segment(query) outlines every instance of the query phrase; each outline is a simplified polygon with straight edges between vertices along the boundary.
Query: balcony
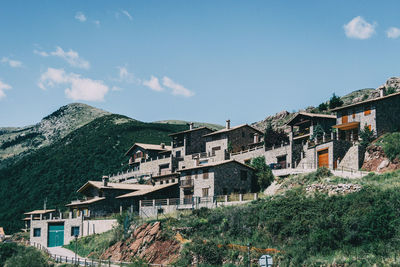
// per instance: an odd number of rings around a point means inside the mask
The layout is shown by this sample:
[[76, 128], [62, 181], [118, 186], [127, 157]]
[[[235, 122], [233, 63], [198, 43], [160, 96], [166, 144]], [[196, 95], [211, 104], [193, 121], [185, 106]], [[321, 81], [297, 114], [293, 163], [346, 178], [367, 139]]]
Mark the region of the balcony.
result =
[[190, 188], [194, 186], [194, 180], [192, 179], [188, 179], [186, 180], [181, 180], [180, 183], [180, 187], [185, 188]]

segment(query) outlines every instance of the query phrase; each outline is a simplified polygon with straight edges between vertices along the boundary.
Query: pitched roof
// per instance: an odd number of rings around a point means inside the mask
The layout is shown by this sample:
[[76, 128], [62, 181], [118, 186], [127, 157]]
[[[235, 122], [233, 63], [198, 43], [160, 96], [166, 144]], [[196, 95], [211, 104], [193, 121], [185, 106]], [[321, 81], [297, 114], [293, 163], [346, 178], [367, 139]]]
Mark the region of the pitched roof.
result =
[[374, 102], [386, 99], [392, 97], [400, 95], [400, 92], [396, 92], [398, 93], [395, 93], [381, 97], [374, 98], [352, 104], [345, 106], [335, 108], [330, 111], [337, 111], [352, 107], [360, 105]]
[[204, 168], [214, 167], [230, 163], [233, 163], [241, 165], [250, 169], [254, 170], [254, 168], [248, 165], [233, 159], [229, 160], [227, 160], [216, 162], [206, 164], [184, 169], [178, 170], [179, 172], [183, 172], [189, 170], [199, 169]]
[[254, 127], [247, 124], [242, 124], [234, 127], [226, 128], [204, 135], [204, 137], [209, 136], [220, 134], [228, 132], [244, 127], [248, 127], [256, 131], [261, 134], [262, 134], [262, 132]]
[[172, 149], [171, 146], [166, 146], [165, 144], [164, 149], [161, 144], [159, 145], [153, 144], [137, 143], [136, 143], [124, 154], [127, 155], [137, 146], [142, 148], [146, 150], [153, 150], [161, 152], [170, 151]]
[[205, 129], [207, 129], [211, 131], [215, 131], [205, 126], [202, 127], [194, 128], [190, 130], [191, 129], [183, 131], [170, 134], [169, 135], [169, 136], [173, 136], [186, 133], [200, 130]]
[[336, 119], [336, 116], [334, 115], [322, 114], [316, 113], [300, 112], [297, 114], [291, 119], [286, 123], [286, 125], [290, 125], [290, 124], [293, 120], [299, 116], [305, 116], [313, 118], [323, 118], [332, 119]]
[[141, 196], [158, 191], [159, 190], [173, 186], [178, 184], [178, 182], [168, 184], [151, 186], [151, 188], [136, 191], [129, 193], [116, 197], [117, 198], [127, 198], [132, 197]]
[[65, 205], [68, 206], [75, 206], [91, 204], [105, 199], [105, 197], [97, 197], [87, 200], [85, 200], [77, 202], [70, 202], [72, 203]]
[[54, 209], [48, 209], [44, 210], [36, 210], [29, 212], [23, 214], [29, 215], [33, 215], [44, 214], [53, 212], [57, 211]]
[[104, 186], [102, 181], [87, 181], [82, 187], [77, 190], [77, 192], [81, 192], [89, 186], [92, 186], [99, 189], [105, 189], [124, 190], [133, 190], [131, 191], [146, 189], [150, 187], [152, 187], [152, 185], [135, 184], [115, 183], [107, 183], [107, 186]]

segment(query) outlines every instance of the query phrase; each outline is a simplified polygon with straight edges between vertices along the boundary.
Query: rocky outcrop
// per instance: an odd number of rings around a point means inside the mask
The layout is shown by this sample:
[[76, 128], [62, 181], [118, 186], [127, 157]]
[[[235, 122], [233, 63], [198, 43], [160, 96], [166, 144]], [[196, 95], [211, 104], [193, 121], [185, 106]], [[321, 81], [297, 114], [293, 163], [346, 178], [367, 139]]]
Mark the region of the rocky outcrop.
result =
[[178, 257], [181, 246], [178, 241], [165, 238], [162, 235], [162, 230], [160, 221], [153, 224], [147, 223], [140, 226], [137, 226], [131, 229], [131, 235], [126, 240], [118, 242], [106, 250], [101, 257], [103, 259], [110, 259], [114, 261], [118, 261], [129, 262], [136, 258], [144, 259], [147, 262], [155, 264], [172, 264]]
[[400, 169], [400, 163], [398, 159], [396, 159], [392, 162], [387, 158], [381, 146], [373, 145], [371, 145], [367, 148], [364, 159], [364, 163], [362, 167], [363, 170], [370, 171], [381, 172], [390, 171], [398, 169]]
[[306, 187], [306, 192], [309, 193], [313, 193], [317, 192], [326, 193], [329, 195], [342, 195], [357, 192], [361, 190], [362, 186], [358, 184], [339, 184], [335, 185], [327, 184], [313, 184]]
[[274, 115], [266, 117], [264, 120], [254, 123], [252, 125], [261, 131], [265, 130], [268, 124], [272, 124], [270, 125], [275, 129], [284, 128], [286, 122], [292, 117], [294, 113], [291, 113], [287, 111], [282, 111], [280, 112], [279, 112]]

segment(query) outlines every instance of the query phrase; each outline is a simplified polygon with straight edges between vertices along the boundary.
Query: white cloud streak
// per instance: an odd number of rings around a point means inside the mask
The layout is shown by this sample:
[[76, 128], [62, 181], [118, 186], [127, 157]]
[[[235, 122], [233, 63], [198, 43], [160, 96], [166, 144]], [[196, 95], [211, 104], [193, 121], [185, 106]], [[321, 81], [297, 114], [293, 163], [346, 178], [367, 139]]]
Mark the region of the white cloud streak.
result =
[[164, 86], [169, 88], [172, 89], [172, 94], [175, 95], [180, 95], [186, 97], [190, 97], [194, 95], [194, 92], [175, 82], [173, 80], [166, 76], [164, 76], [163, 79], [163, 84]]
[[54, 87], [58, 85], [65, 85], [68, 87], [64, 90], [66, 97], [75, 101], [77, 100], [92, 101], [104, 101], [104, 97], [110, 89], [103, 81], [99, 80], [94, 80], [87, 78], [81, 77], [81, 75], [73, 73], [67, 73], [62, 69], [48, 68], [46, 72], [42, 74], [39, 80], [38, 85], [41, 89], [45, 90], [49, 88]]
[[395, 39], [400, 37], [400, 29], [396, 27], [390, 27], [386, 32], [386, 34], [388, 38]]
[[349, 38], [364, 40], [370, 38], [375, 32], [376, 24], [375, 22], [371, 24], [364, 20], [361, 16], [358, 16], [354, 18], [348, 23], [343, 26], [346, 36]]
[[6, 97], [5, 90], [10, 90], [12, 87], [8, 84], [5, 83], [0, 80], [0, 100]]
[[10, 67], [15, 68], [22, 67], [22, 62], [20, 61], [10, 59], [7, 57], [3, 57], [1, 60], [1, 62], [9, 65]]
[[128, 17], [128, 19], [132, 21], [133, 19], [133, 18], [128, 11], [124, 10], [121, 10], [122, 13]]
[[79, 56], [78, 52], [75, 51], [71, 49], [68, 51], [64, 51], [61, 47], [57, 46], [55, 51], [51, 52], [49, 52], [34, 50], [34, 53], [44, 57], [53, 56], [55, 56], [63, 59], [71, 65], [71, 66], [84, 69], [88, 69], [90, 68], [90, 64], [88, 61], [84, 59]]
[[153, 76], [151, 76], [150, 80], [145, 80], [143, 81], [143, 85], [151, 89], [152, 90], [159, 92], [164, 91], [164, 88], [160, 85], [159, 80], [157, 77]]
[[75, 16], [75, 19], [81, 22], [85, 22], [87, 19], [84, 13], [82, 12], [77, 12]]

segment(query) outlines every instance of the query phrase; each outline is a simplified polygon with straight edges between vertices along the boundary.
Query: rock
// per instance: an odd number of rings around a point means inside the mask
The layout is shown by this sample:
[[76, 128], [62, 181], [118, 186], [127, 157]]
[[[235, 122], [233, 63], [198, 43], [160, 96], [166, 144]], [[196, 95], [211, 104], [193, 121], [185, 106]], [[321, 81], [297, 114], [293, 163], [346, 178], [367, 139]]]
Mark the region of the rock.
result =
[[377, 169], [379, 171], [383, 169], [384, 168], [388, 167], [390, 163], [391, 162], [387, 159], [384, 159], [379, 165]]

